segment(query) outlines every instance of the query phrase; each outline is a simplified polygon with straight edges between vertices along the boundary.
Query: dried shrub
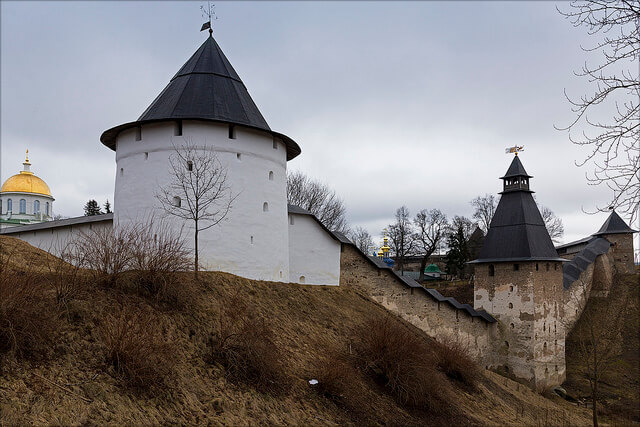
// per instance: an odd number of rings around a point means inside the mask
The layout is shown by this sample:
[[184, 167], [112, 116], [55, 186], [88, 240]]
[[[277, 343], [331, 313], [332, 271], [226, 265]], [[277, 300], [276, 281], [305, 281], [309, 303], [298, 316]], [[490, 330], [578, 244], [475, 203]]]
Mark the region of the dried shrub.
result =
[[455, 380], [474, 390], [481, 376], [481, 370], [469, 355], [467, 350], [462, 344], [457, 341], [449, 340], [445, 340], [434, 345], [435, 352], [437, 359], [437, 366], [442, 372], [450, 378]]
[[176, 273], [191, 270], [192, 264], [190, 253], [180, 232], [174, 231], [167, 223], [151, 220], [137, 227], [135, 238], [129, 245], [130, 255], [130, 267], [134, 272], [134, 280], [136, 288], [140, 294], [154, 297], [176, 306], [182, 305], [187, 295], [189, 281], [184, 276]]
[[450, 393], [446, 377], [436, 369], [436, 362], [426, 340], [410, 330], [396, 319], [388, 315], [381, 318], [373, 318], [361, 326], [361, 334], [362, 342], [360, 350], [360, 355], [364, 369], [368, 373], [394, 397], [397, 402], [406, 407], [429, 411], [435, 413], [445, 413], [449, 408]]
[[54, 301], [38, 276], [29, 271], [16, 271], [8, 267], [11, 254], [3, 254], [0, 258], [0, 353], [11, 354], [20, 357], [35, 359], [45, 357], [49, 354], [56, 335], [59, 323]]
[[51, 285], [55, 291], [56, 301], [59, 307], [68, 308], [68, 303], [79, 296], [85, 290], [86, 280], [86, 273], [82, 268], [84, 261], [84, 253], [73, 240], [64, 244], [62, 248], [55, 249], [50, 248], [49, 252], [54, 253], [60, 253], [59, 257], [46, 257], [44, 263], [45, 271], [48, 271], [47, 279], [47, 283]]
[[172, 372], [176, 362], [174, 346], [169, 342], [164, 332], [159, 318], [149, 309], [142, 307], [132, 307], [123, 303], [115, 313], [106, 315], [99, 328], [101, 337], [106, 348], [106, 360], [114, 369], [117, 377], [129, 386], [137, 388], [159, 387], [165, 384]]
[[273, 330], [263, 317], [257, 316], [237, 293], [236, 294], [224, 302], [218, 314], [217, 322], [210, 337], [210, 361], [220, 363], [225, 369], [225, 375], [232, 381], [247, 384], [262, 392], [280, 392], [285, 390], [290, 380], [281, 362], [283, 356], [275, 342]]
[[120, 280], [123, 274], [129, 267], [131, 260], [130, 246], [138, 233], [139, 226], [115, 226], [111, 228], [97, 228], [81, 233], [74, 243], [77, 247], [85, 267], [90, 269], [94, 279], [98, 284], [110, 287], [117, 287], [121, 285]]

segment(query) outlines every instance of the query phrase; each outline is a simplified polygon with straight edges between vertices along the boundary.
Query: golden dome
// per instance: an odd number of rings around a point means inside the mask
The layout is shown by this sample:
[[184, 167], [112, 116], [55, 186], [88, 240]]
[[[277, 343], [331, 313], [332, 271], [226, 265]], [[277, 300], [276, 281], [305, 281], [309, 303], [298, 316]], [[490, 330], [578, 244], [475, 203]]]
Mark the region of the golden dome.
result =
[[51, 197], [51, 193], [47, 184], [40, 178], [36, 176], [29, 170], [30, 164], [28, 158], [28, 150], [27, 153], [27, 157], [23, 165], [26, 167], [20, 173], [12, 176], [6, 180], [0, 189], [0, 192], [16, 192], [33, 193], [45, 195]]

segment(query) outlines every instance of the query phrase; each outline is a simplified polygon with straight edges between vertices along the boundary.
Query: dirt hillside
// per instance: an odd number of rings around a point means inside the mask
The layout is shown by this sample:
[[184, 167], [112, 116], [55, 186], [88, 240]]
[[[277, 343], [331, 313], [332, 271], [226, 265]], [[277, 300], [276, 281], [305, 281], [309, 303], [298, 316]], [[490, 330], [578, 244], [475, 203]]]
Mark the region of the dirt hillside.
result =
[[[320, 360], [335, 351], [349, 352], [358, 346], [358, 335], [372, 318], [389, 316], [386, 310], [353, 289], [251, 281], [225, 273], [206, 272], [193, 285], [186, 305], [177, 309], [128, 291], [89, 284], [63, 307], [57, 305], [52, 293], [49, 306], [57, 311], [56, 334], [48, 356], [24, 358], [0, 354], [0, 424], [54, 424], [59, 425], [98, 424], [121, 424], [309, 425], [364, 424], [417, 425], [590, 425], [590, 413], [559, 398], [546, 398], [513, 381], [483, 370], [475, 391], [450, 380], [441, 391], [452, 397], [447, 415], [440, 416], [404, 407], [373, 380], [357, 377], [366, 398], [362, 411], [320, 393], [308, 381], [322, 376]], [[290, 378], [285, 390], [278, 392], [260, 392], [250, 385], [231, 380], [224, 365], [209, 361], [211, 331], [218, 325], [220, 312], [234, 299], [242, 301], [273, 330], [274, 341], [280, 350], [280, 365]], [[148, 327], [160, 327], [171, 346], [172, 367], [162, 387], [133, 387], [123, 384], [112, 363], [108, 363], [103, 335], [106, 319], [114, 318], [124, 306], [153, 314], [154, 324]], [[0, 236], [0, 245], [6, 253], [10, 247], [14, 260], [49, 256], [17, 239]], [[412, 325], [395, 318], [397, 323], [431, 345], [432, 341]], [[184, 273], [184, 284], [191, 281], [191, 274]], [[28, 262], [16, 262], [19, 268]]]

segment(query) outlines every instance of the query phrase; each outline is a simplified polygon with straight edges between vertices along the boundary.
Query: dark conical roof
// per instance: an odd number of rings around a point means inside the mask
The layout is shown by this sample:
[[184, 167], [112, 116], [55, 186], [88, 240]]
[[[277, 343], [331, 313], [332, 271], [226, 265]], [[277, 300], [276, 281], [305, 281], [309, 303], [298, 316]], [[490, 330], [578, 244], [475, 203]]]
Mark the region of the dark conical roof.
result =
[[517, 155], [515, 155], [513, 160], [506, 173], [501, 179], [513, 177], [520, 176], [531, 178], [532, 176], [528, 175]]
[[613, 210], [607, 219], [599, 230], [599, 231], [592, 235], [597, 236], [608, 234], [620, 234], [633, 233], [637, 231], [632, 229], [631, 229], [621, 217]]
[[[564, 261], [558, 255], [547, 230], [543, 219], [532, 196], [532, 192], [526, 189], [518, 189], [507, 192], [503, 192], [477, 259], [472, 263], [491, 262], [554, 260], [552, 261]], [[517, 176], [528, 176], [517, 156], [512, 163], [507, 175], [514, 169]]]
[[117, 133], [129, 128], [152, 122], [186, 119], [212, 121], [240, 125], [268, 132], [282, 139], [287, 148], [288, 161], [302, 152], [297, 144], [287, 136], [272, 131], [249, 94], [244, 84], [212, 36], [210, 36], [177, 72], [164, 89], [136, 121], [115, 127], [104, 132], [101, 137], [101, 142], [114, 150]]

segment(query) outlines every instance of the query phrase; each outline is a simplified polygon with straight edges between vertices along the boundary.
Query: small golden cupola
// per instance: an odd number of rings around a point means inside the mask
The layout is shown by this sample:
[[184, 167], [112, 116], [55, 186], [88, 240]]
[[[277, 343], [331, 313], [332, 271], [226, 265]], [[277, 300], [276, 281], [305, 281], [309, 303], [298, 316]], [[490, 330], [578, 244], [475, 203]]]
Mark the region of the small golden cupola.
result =
[[5, 181], [0, 189], [0, 192], [5, 193], [9, 192], [32, 193], [45, 195], [51, 197], [51, 191], [45, 181], [35, 175], [30, 169], [31, 164], [28, 157], [28, 150], [27, 150], [25, 162], [23, 162], [24, 168], [20, 173], [12, 176]]

